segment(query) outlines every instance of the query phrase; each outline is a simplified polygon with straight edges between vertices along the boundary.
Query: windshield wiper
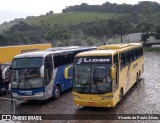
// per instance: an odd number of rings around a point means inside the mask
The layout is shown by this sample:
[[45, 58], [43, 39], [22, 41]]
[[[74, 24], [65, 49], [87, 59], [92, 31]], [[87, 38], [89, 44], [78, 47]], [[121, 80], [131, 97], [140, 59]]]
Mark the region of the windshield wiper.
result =
[[33, 88], [32, 84], [28, 81], [26, 81], [31, 88], [32, 89]]
[[99, 88], [97, 83], [95, 84], [96, 86], [97, 91], [98, 89], [98, 93], [102, 93], [101, 92]]
[[90, 78], [89, 80], [90, 77], [88, 73], [88, 77], [86, 82], [84, 82], [86, 83], [82, 85], [84, 85], [81, 91], [81, 93], [84, 93], [86, 86], [87, 85], [89, 85], [90, 80], [89, 82]]

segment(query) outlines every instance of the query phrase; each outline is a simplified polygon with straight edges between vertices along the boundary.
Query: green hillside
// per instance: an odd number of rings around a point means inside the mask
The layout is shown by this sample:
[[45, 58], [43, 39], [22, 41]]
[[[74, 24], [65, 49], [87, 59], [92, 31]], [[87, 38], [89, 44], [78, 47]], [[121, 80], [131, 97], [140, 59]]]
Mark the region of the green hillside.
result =
[[[37, 16], [25, 19], [23, 21], [31, 25], [40, 25], [41, 27], [42, 23], [42, 20], [44, 25], [51, 24], [49, 25], [60, 24], [66, 25], [71, 24], [77, 24], [83, 22], [88, 22], [96, 20], [112, 19], [110, 18], [115, 17], [126, 15], [124, 14], [114, 13], [110, 13], [94, 12], [69, 12], [67, 13], [62, 13], [50, 15], [47, 15]], [[2, 30], [6, 30], [8, 29], [19, 21], [16, 20], [16, 22], [14, 21], [10, 23], [6, 24], [0, 25], [0, 33]]]
[[49, 15], [45, 15], [29, 19], [26, 19], [25, 22], [29, 24], [34, 24], [39, 25], [43, 24], [41, 22], [42, 19], [44, 22], [44, 24], [48, 24], [52, 25], [57, 24], [65, 24], [63, 25], [72, 24], [76, 24], [82, 22], [88, 22], [93, 21], [97, 19], [100, 20], [109, 19], [116, 16], [120, 16], [121, 14], [104, 13], [96, 12], [70, 12], [68, 13], [64, 13]]

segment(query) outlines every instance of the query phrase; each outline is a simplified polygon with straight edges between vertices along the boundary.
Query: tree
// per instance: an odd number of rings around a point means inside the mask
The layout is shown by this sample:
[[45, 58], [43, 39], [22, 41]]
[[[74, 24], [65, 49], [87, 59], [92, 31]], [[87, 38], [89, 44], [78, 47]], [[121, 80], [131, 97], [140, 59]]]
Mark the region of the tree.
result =
[[52, 11], [53, 10], [49, 11], [49, 15], [53, 15], [55, 13]]
[[61, 25], [54, 25], [54, 27], [45, 33], [45, 38], [48, 40], [65, 40], [70, 39], [71, 35], [72, 34], [70, 29], [65, 27]]
[[154, 38], [158, 40], [160, 40], [160, 23], [156, 25], [155, 30]]
[[47, 11], [46, 15], [53, 15], [54, 13], [52, 10], [48, 12]]
[[146, 44], [146, 43], [151, 35], [151, 31], [154, 26], [154, 25], [148, 22], [145, 21], [140, 23], [137, 25], [137, 27], [141, 32], [142, 33], [141, 36], [141, 40], [140, 41], [145, 44]]
[[108, 26], [110, 35], [119, 35], [121, 38], [121, 43], [123, 42], [123, 38], [122, 40], [123, 35], [128, 34], [132, 31], [130, 30], [132, 26], [130, 22], [128, 20], [121, 18], [117, 18], [119, 19], [112, 19], [108, 21]]
[[0, 46], [4, 46], [8, 45], [8, 43], [6, 39], [3, 35], [0, 34]]
[[144, 17], [144, 20], [148, 20], [149, 18], [150, 13], [149, 6], [148, 7], [145, 3], [144, 8], [142, 13]]

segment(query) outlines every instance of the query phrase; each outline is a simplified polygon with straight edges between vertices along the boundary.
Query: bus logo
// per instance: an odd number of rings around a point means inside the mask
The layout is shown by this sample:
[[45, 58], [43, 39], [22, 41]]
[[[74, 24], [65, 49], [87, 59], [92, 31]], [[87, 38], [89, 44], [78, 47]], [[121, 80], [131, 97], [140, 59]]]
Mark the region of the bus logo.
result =
[[32, 95], [32, 91], [23, 91], [19, 90], [19, 93], [27, 95]]
[[82, 62], [87, 63], [101, 63], [110, 62], [110, 59], [95, 59], [87, 58], [89, 59], [85, 58], [82, 58], [78, 59], [78, 60], [77, 64], [81, 64]]
[[84, 59], [82, 58], [79, 59], [77, 64], [81, 64], [82, 60]]

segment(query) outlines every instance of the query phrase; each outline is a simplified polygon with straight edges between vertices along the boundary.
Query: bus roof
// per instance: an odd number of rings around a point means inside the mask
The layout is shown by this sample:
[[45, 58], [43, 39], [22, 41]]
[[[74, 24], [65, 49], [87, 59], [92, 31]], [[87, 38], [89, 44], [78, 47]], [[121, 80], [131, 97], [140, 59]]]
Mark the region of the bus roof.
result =
[[101, 50], [113, 49], [118, 50], [128, 49], [141, 46], [143, 45], [140, 43], [129, 43], [127, 44], [113, 44], [101, 46], [96, 49]]
[[79, 46], [67, 46], [65, 47], [60, 47], [48, 48], [47, 51], [51, 51], [64, 50], [73, 49], [82, 48]]
[[112, 55], [116, 53], [117, 52], [127, 51], [127, 50], [138, 47], [142, 46], [142, 44], [140, 43], [129, 43], [127, 44], [113, 44], [101, 46], [99, 47], [95, 50], [83, 52], [76, 55], [76, 57], [85, 56], [103, 56]]
[[47, 55], [54, 53], [58, 53], [61, 51], [53, 51], [55, 52], [51, 51], [38, 51], [36, 52], [32, 52], [21, 54], [15, 56], [14, 58], [18, 58], [31, 57], [45, 57]]
[[61, 49], [53, 50], [54, 51], [50, 50], [40, 51], [32, 52], [21, 54], [15, 56], [14, 58], [18, 58], [33, 57], [45, 57], [47, 55], [51, 54], [55, 54], [67, 52], [79, 51], [83, 50], [87, 49], [85, 50], [90, 49], [96, 49], [96, 47], [76, 47], [78, 48], [74, 47], [74, 48], [69, 49], [71, 48], [65, 49], [67, 48], [62, 49], [64, 48]]
[[32, 44], [24, 45], [20, 45], [8, 46], [4, 46], [0, 47], [0, 49], [6, 49], [11, 48], [22, 47], [35, 46], [42, 46], [47, 45], [51, 47], [52, 47], [51, 43], [47, 43], [45, 44]]
[[76, 57], [85, 56], [104, 56], [113, 54], [117, 51], [115, 50], [106, 50], [108, 51], [104, 50], [91, 50], [93, 51], [88, 51], [77, 54]]

